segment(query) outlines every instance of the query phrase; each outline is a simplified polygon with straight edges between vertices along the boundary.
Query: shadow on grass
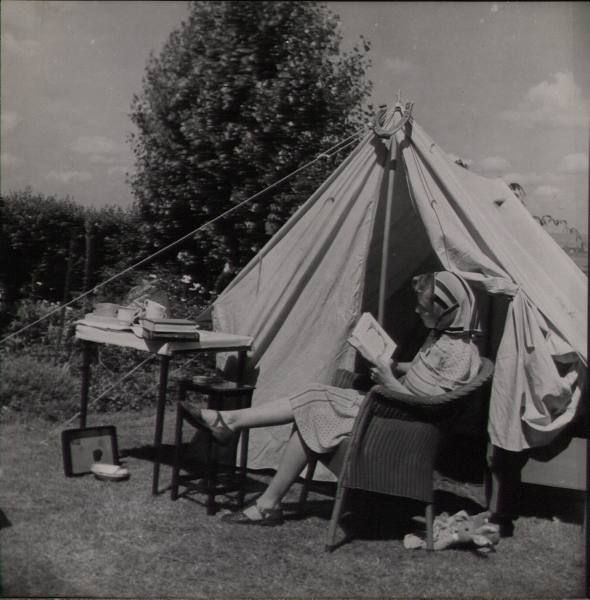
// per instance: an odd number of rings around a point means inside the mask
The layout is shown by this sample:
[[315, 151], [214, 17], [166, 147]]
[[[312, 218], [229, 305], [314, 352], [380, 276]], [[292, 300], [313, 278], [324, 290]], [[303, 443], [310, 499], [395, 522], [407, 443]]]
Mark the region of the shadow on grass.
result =
[[[343, 528], [346, 528], [346, 520], [350, 520], [351, 535], [365, 539], [398, 538], [417, 526], [411, 517], [424, 515], [424, 504], [406, 499], [356, 490], [350, 490], [345, 514], [342, 520]], [[585, 492], [528, 484], [522, 484], [519, 515], [550, 520], [554, 518], [564, 522], [583, 524]], [[313, 482], [309, 492], [317, 497], [308, 500], [303, 508], [296, 502], [284, 501], [285, 519], [296, 521], [311, 517], [316, 517], [329, 521], [336, 489], [335, 483]], [[202, 454], [193, 441], [182, 445], [180, 464], [183, 473], [182, 481], [185, 489], [181, 488], [180, 496], [204, 505], [197, 496], [204, 493], [204, 486], [201, 480], [205, 475], [205, 466], [200, 458]], [[481, 505], [467, 498], [439, 490], [435, 492], [435, 514], [445, 512], [452, 515], [463, 509], [472, 515], [486, 510]], [[274, 472], [273, 470], [248, 471], [246, 483], [246, 501], [252, 500], [253, 496], [262, 492]], [[121, 456], [154, 462], [155, 449], [151, 444], [122, 450]], [[235, 491], [238, 487], [221, 467], [220, 475], [221, 481], [220, 495]], [[160, 456], [161, 464], [171, 466], [174, 458], [174, 446], [165, 444], [161, 446]], [[235, 503], [220, 498], [220, 507], [235, 509]], [[325, 500], [316, 498], [325, 495]]]
[[12, 524], [3, 511], [0, 508], [0, 529], [4, 529], [12, 526]]
[[569, 523], [582, 524], [584, 519], [586, 493], [584, 491], [559, 488], [530, 484], [522, 484], [519, 515], [528, 517], [532, 516], [544, 519], [555, 519]]
[[[119, 454], [121, 458], [125, 458], [129, 457], [147, 461], [154, 462], [156, 454], [154, 446], [146, 444], [138, 447], [128, 448], [120, 450]], [[174, 458], [175, 449], [174, 445], [163, 444], [160, 449], [160, 464], [165, 465], [172, 466]], [[190, 450], [190, 444], [182, 444], [180, 467], [190, 466], [195, 459], [191, 457]]]

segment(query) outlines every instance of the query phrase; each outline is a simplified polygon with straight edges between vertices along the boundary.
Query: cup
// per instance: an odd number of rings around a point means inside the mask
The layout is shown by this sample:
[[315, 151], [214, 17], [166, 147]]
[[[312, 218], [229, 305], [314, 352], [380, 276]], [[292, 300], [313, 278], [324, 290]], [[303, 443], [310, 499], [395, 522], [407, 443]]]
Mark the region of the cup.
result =
[[118, 305], [114, 303], [98, 303], [94, 305], [93, 312], [97, 315], [107, 317], [111, 317], [115, 318], [117, 315]]
[[125, 306], [120, 306], [117, 311], [117, 319], [122, 322], [131, 323], [137, 315], [139, 311], [137, 308]]
[[151, 300], [145, 300], [144, 305], [145, 318], [152, 319], [162, 319], [167, 317], [167, 311], [165, 306]]

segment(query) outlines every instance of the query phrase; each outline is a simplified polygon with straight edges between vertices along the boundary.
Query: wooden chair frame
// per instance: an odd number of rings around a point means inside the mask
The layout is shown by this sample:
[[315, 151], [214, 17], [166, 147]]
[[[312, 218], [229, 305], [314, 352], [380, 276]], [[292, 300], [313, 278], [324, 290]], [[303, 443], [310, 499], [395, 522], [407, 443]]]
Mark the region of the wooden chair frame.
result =
[[[370, 389], [362, 403], [349, 439], [346, 445], [342, 468], [338, 478], [336, 495], [331, 517], [325, 549], [331, 552], [335, 547], [336, 532], [348, 487], [351, 470], [361, 449], [371, 434], [371, 421], [374, 414], [395, 419], [395, 410], [401, 409], [412, 413], [415, 421], [429, 423], [439, 429], [444, 428], [444, 424], [461, 406], [461, 401], [475, 391], [491, 378], [494, 369], [493, 364], [489, 359], [483, 358], [477, 375], [468, 383], [450, 392], [434, 396], [419, 396], [394, 392], [381, 386], [375, 386]], [[432, 502], [427, 502], [425, 514], [426, 519], [427, 549], [433, 550], [433, 529], [434, 511]], [[310, 485], [312, 481], [317, 463], [317, 459], [312, 459], [309, 464], [300, 498], [301, 506], [305, 503]], [[340, 371], [336, 374], [335, 383], [341, 387], [351, 387], [355, 377], [353, 373]], [[393, 416], [388, 416], [388, 411], [392, 407]]]

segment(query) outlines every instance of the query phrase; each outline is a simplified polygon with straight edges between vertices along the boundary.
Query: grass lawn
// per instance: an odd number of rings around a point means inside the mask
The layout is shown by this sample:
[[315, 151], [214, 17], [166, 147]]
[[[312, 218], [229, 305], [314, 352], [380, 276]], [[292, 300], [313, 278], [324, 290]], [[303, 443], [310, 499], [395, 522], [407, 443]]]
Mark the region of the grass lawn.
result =
[[[51, 426], [44, 422], [4, 425], [1, 439], [0, 540], [1, 576], [4, 596], [147, 597], [469, 597], [573, 598], [585, 596], [584, 563], [580, 498], [542, 488], [527, 491], [525, 514], [517, 521], [515, 537], [501, 540], [495, 552], [483, 556], [467, 550], [448, 550], [432, 553], [404, 550], [400, 534], [390, 535], [370, 527], [329, 555], [322, 551], [331, 509], [330, 486], [325, 484], [310, 496], [311, 511], [304, 517], [288, 510], [299, 490], [297, 485], [286, 501], [288, 520], [281, 528], [238, 527], [221, 523], [217, 516], [207, 516], [199, 494], [171, 501], [168, 492], [151, 497], [151, 462], [145, 448], [153, 441], [154, 412], [129, 414], [91, 415], [90, 425], [116, 425], [120, 451], [129, 451], [124, 461], [132, 476], [126, 482], [101, 482], [90, 475], [74, 478], [64, 478], [59, 431], [47, 438]], [[390, 501], [384, 510], [374, 497], [363, 505], [384, 524], [397, 508]], [[166, 415], [165, 442], [172, 442], [173, 413]], [[269, 478], [266, 474], [252, 474], [253, 490]], [[170, 468], [162, 466], [161, 484], [169, 484]]]

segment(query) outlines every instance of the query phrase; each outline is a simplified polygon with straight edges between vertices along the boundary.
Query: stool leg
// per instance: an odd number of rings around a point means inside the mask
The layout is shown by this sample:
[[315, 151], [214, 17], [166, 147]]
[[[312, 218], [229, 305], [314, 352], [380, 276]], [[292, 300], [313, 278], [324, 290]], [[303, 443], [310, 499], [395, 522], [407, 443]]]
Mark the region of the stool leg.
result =
[[[247, 476], [247, 464], [249, 440], [249, 429], [244, 429], [240, 435], [240, 441], [241, 445], [240, 450], [239, 478], [238, 499], [238, 507], [243, 508], [245, 499]], [[241, 408], [247, 408], [251, 407], [252, 403], [253, 390], [243, 395], [241, 402]]]
[[180, 459], [182, 441], [183, 409], [179, 402], [177, 408], [175, 431], [175, 439], [174, 444], [175, 444], [173, 464], [171, 490], [171, 500], [177, 500], [178, 496]]
[[434, 511], [433, 504], [429, 503], [426, 507], [425, 515], [426, 525], [426, 549], [430, 551], [434, 551], [434, 541], [433, 537], [434, 533], [433, 531], [434, 515]]
[[207, 433], [207, 439], [206, 470], [206, 481], [207, 503], [206, 505], [207, 509], [207, 515], [211, 515], [215, 514], [215, 495], [216, 473], [216, 464], [212, 457], [212, 450], [213, 440], [211, 434]]
[[241, 445], [240, 454], [239, 477], [238, 506], [241, 509], [244, 505], [246, 488], [247, 474], [247, 459], [249, 439], [249, 430], [246, 429], [241, 432], [240, 441]]
[[[207, 495], [206, 508], [207, 515], [215, 515], [215, 498], [217, 471], [217, 453], [214, 461], [213, 456], [213, 438], [210, 432], [207, 432], [206, 470], [206, 491]], [[208, 408], [214, 410], [219, 410], [220, 408], [216, 395], [210, 394], [208, 401]]]

